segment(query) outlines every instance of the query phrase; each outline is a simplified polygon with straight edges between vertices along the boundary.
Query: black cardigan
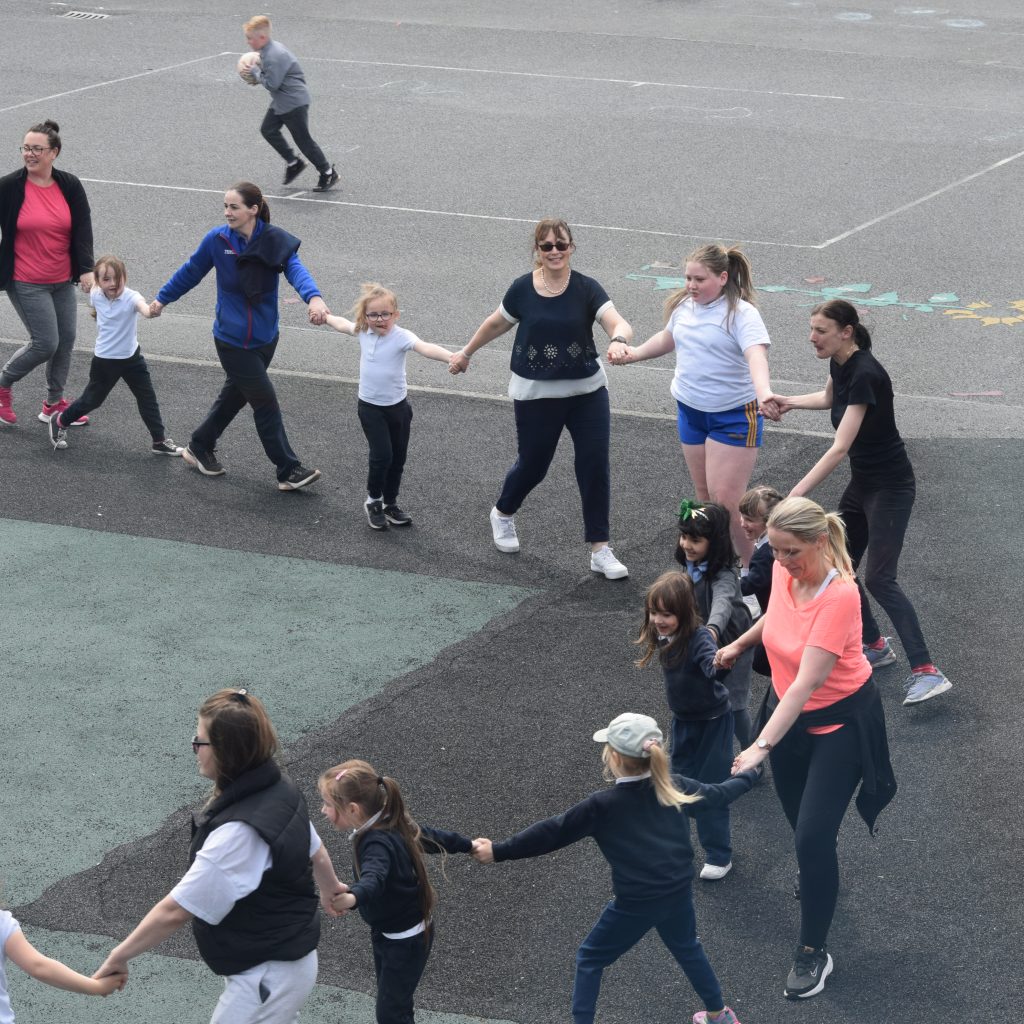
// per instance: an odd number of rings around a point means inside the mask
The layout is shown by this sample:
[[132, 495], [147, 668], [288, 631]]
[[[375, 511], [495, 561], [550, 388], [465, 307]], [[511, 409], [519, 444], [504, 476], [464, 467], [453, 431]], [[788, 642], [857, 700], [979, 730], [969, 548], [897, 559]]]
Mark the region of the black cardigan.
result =
[[[77, 282], [83, 274], [91, 272], [94, 266], [93, 237], [90, 209], [84, 188], [78, 177], [53, 167], [52, 174], [55, 183], [62, 193], [69, 207], [71, 215], [71, 233], [70, 254], [72, 271], [71, 279]], [[13, 277], [14, 267], [14, 247], [18, 216], [24, 201], [25, 185], [28, 175], [27, 169], [23, 168], [0, 178], [0, 288], [5, 288]]]

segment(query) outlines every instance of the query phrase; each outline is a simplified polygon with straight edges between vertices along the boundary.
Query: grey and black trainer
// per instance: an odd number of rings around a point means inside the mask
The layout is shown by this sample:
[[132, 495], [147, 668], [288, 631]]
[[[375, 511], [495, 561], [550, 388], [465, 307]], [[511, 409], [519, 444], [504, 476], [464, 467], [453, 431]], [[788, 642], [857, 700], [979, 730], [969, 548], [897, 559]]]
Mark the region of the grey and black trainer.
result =
[[833, 970], [833, 960], [823, 947], [819, 949], [809, 949], [801, 945], [796, 950], [793, 966], [788, 975], [784, 995], [787, 999], [794, 1000], [808, 998], [818, 994], [824, 989], [826, 980]]
[[364, 507], [368, 522], [371, 528], [375, 530], [384, 530], [388, 529], [389, 522], [384, 510], [382, 501], [378, 500], [371, 502], [366, 502]]
[[201, 454], [194, 451], [189, 444], [182, 451], [183, 460], [204, 475], [209, 476], [217, 476], [224, 475], [226, 471], [217, 459], [213, 452]]

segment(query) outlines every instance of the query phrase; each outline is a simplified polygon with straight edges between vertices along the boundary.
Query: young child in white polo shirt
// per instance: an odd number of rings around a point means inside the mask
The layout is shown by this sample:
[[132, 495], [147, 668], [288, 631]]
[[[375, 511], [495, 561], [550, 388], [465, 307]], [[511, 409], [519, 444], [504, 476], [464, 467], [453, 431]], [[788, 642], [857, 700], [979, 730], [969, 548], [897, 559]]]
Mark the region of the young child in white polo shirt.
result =
[[88, 385], [79, 398], [63, 412], [58, 411], [49, 417], [49, 436], [55, 450], [67, 448], [67, 426], [89, 421], [85, 415], [102, 404], [118, 381], [123, 379], [135, 397], [140, 414], [152, 437], [151, 451], [155, 454], [180, 456], [183, 450], [166, 434], [146, 361], [139, 347], [136, 328], [138, 314], [148, 319], [151, 315], [149, 304], [142, 295], [126, 286], [127, 274], [125, 264], [115, 256], [102, 256], [95, 261], [95, 284], [90, 293], [90, 300], [97, 323], [97, 337]]
[[447, 363], [451, 354], [448, 349], [426, 342], [397, 324], [400, 314], [395, 294], [375, 281], [362, 285], [360, 295], [351, 311], [355, 322], [336, 315], [327, 315], [327, 323], [339, 332], [357, 337], [361, 350], [358, 396], [358, 416], [369, 445], [369, 464], [365, 510], [370, 527], [377, 530], [410, 525], [413, 519], [396, 504], [407, 454], [413, 411], [407, 399], [406, 358], [409, 349], [431, 359]]

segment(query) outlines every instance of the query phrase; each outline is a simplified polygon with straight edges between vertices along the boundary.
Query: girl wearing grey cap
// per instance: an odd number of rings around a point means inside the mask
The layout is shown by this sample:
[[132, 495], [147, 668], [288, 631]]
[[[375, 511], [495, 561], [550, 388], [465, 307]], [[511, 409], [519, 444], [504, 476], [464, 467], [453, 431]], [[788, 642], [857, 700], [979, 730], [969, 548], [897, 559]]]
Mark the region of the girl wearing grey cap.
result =
[[541, 856], [591, 836], [611, 866], [614, 896], [577, 952], [572, 1011], [574, 1024], [593, 1024], [603, 970], [635, 945], [654, 927], [707, 1007], [693, 1016], [694, 1024], [740, 1024], [733, 1010], [724, 1004], [719, 983], [698, 937], [692, 897], [693, 859], [688, 818], [679, 811], [683, 806], [704, 799], [711, 806], [725, 806], [752, 788], [755, 772], [742, 772], [720, 784], [703, 784], [670, 774], [668, 758], [662, 747], [663, 736], [654, 718], [625, 712], [592, 737], [603, 745], [604, 777], [616, 785], [597, 792], [564, 813], [541, 821], [501, 843], [478, 837], [473, 844], [473, 856], [482, 863]]

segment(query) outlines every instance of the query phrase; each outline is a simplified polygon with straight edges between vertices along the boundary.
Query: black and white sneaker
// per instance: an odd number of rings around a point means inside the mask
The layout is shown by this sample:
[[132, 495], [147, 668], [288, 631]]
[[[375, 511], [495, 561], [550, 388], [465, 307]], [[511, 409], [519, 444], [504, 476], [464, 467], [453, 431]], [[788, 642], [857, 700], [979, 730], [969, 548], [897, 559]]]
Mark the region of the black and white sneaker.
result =
[[824, 989], [826, 980], [833, 970], [833, 960], [823, 947], [819, 949], [808, 949], [800, 944], [796, 950], [793, 966], [787, 978], [784, 995], [787, 999], [794, 1000], [808, 998], [818, 994]]
[[393, 526], [401, 527], [412, 525], [412, 517], [403, 510], [396, 504], [390, 504], [383, 507], [383, 514], [388, 522]]
[[224, 475], [226, 471], [212, 452], [205, 454], [196, 453], [189, 445], [184, 448], [181, 453], [185, 462], [206, 476], [215, 476]]
[[318, 192], [325, 192], [332, 188], [339, 180], [339, 175], [332, 163], [327, 172], [320, 174], [317, 185], [313, 187], [313, 191]]
[[156, 454], [171, 456], [182, 456], [184, 449], [179, 446], [169, 437], [159, 441], [153, 441], [151, 447], [151, 451]]
[[288, 164], [286, 168], [283, 180], [283, 184], [287, 186], [307, 168], [308, 164], [303, 160], [297, 158], [296, 160]]
[[280, 491], [293, 491], [302, 489], [318, 480], [321, 476], [321, 472], [317, 469], [308, 469], [300, 464], [292, 469], [284, 479], [279, 481], [278, 486]]
[[59, 424], [60, 410], [51, 414], [47, 419], [49, 435], [54, 450], [63, 449], [67, 449], [67, 430]]
[[388, 529], [389, 520], [385, 514], [382, 501], [378, 500], [371, 502], [365, 502], [364, 507], [368, 522], [371, 528], [375, 530], [384, 530]]

